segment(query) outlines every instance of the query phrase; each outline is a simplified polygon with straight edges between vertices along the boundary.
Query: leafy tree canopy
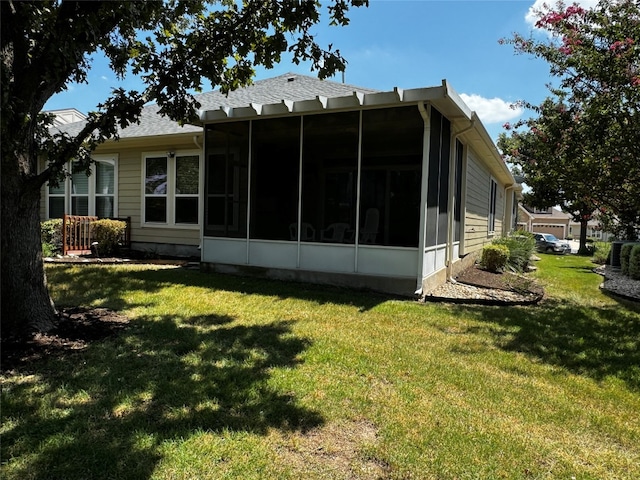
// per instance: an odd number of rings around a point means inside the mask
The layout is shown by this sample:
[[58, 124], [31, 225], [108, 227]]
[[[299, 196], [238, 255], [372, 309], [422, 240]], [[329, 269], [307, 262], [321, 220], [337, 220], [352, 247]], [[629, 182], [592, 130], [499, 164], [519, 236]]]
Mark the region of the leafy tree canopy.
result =
[[[72, 157], [88, 163], [90, 151], [106, 139], [117, 137], [117, 129], [136, 121], [144, 104], [151, 101], [158, 102], [160, 113], [180, 122], [192, 120], [198, 105], [189, 92], [201, 90], [205, 79], [225, 92], [251, 83], [255, 65], [269, 68], [280, 61], [284, 52], [291, 52], [295, 63], [307, 60], [323, 79], [345, 68], [345, 59], [330, 44], [325, 50], [317, 44], [310, 29], [320, 20], [320, 3], [312, 1], [252, 0], [180, 0], [133, 2], [79, 2], [59, 1], [2, 2], [2, 151], [14, 158], [24, 153], [26, 144], [31, 142], [29, 154], [44, 152], [52, 160], [51, 167], [34, 180], [39, 185], [53, 177]], [[63, 134], [49, 135], [47, 129], [53, 119], [40, 113], [47, 100], [53, 95], [66, 89], [71, 82], [86, 83], [91, 64], [91, 55], [99, 51], [105, 54], [114, 73], [122, 80], [130, 73], [140, 76], [145, 86], [144, 91], [128, 91], [118, 88], [91, 113], [83, 131], [73, 138]], [[333, 0], [328, 7], [331, 24], [345, 25], [350, 22], [346, 15], [350, 6], [366, 5], [368, 0]]]
[[609, 229], [618, 229], [623, 236], [634, 238], [640, 224], [640, 5], [637, 0], [602, 0], [592, 9], [584, 9], [575, 4], [567, 6], [560, 1], [552, 8], [538, 13], [537, 27], [544, 29], [550, 35], [543, 39], [516, 34], [503, 42], [513, 45], [516, 52], [535, 56], [548, 62], [551, 74], [557, 79], [557, 84], [549, 87], [551, 95], [540, 105], [521, 102], [537, 115], [514, 125], [504, 125], [510, 133], [501, 135], [498, 144], [509, 161], [514, 164], [532, 190], [528, 198], [534, 206], [545, 207], [559, 204], [579, 221], [596, 211]]
[[[1, 129], [2, 297], [2, 335], [28, 330], [48, 331], [53, 325], [56, 312], [47, 290], [40, 241], [40, 190], [46, 182], [54, 184], [65, 174], [65, 167], [73, 158], [90, 173], [90, 152], [107, 139], [117, 139], [119, 129], [138, 121], [143, 105], [156, 101], [162, 114], [178, 122], [191, 121], [199, 105], [190, 93], [200, 91], [206, 81], [224, 92], [250, 84], [256, 66], [272, 67], [281, 60], [283, 53], [290, 52], [295, 63], [309, 62], [321, 79], [345, 69], [345, 60], [333, 46], [320, 47], [311, 30], [321, 19], [322, 7], [318, 0], [212, 0], [108, 1], [70, 1], [66, 0], [24, 1], [7, 0], [0, 2], [1, 99], [2, 103]], [[47, 100], [74, 82], [87, 83], [92, 57], [97, 52], [103, 53], [119, 80], [133, 73], [141, 78], [145, 88], [139, 91], [116, 88], [88, 117], [83, 129], [75, 136], [64, 133], [50, 133], [53, 117], [41, 113]], [[348, 9], [369, 4], [368, 0], [326, 0], [329, 23], [340, 26], [348, 25]], [[42, 171], [38, 170], [38, 158], [47, 158], [48, 164]]]

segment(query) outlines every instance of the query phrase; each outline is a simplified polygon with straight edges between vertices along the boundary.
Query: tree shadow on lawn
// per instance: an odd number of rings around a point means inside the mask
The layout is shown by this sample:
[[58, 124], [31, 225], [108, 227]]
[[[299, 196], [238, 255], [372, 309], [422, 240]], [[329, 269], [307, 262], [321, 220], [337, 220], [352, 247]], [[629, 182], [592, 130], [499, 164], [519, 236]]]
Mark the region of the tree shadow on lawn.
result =
[[247, 432], [265, 435], [270, 428], [305, 431], [324, 423], [321, 414], [297, 405], [293, 394], [280, 392], [269, 385], [270, 370], [274, 368], [295, 368], [300, 354], [310, 345], [309, 340], [292, 335], [291, 321], [275, 321], [267, 325], [247, 326], [234, 324], [231, 317], [208, 316], [177, 320], [169, 317], [139, 319], [121, 335], [92, 345], [81, 352], [37, 362], [29, 366], [30, 375], [15, 383], [7, 382], [3, 393], [2, 416], [10, 421], [3, 434], [2, 455], [5, 470], [15, 460], [25, 464], [11, 470], [11, 478], [149, 478], [162, 457], [163, 443], [185, 440], [197, 432]]
[[592, 274], [594, 273], [594, 266], [577, 266], [563, 265], [559, 265], [555, 268], [562, 269], [566, 269], [575, 270], [581, 273], [585, 273]]
[[328, 286], [216, 273], [204, 273], [184, 268], [152, 269], [124, 271], [113, 267], [89, 265], [58, 265], [48, 268], [47, 273], [49, 283], [55, 291], [56, 284], [64, 283], [70, 286], [62, 288], [59, 295], [61, 304], [69, 304], [64, 298], [72, 296], [79, 299], [82, 304], [93, 304], [103, 299], [103, 306], [117, 310], [121, 310], [135, 306], [125, 300], [126, 294], [133, 290], [141, 290], [151, 293], [169, 285], [182, 285], [249, 294], [255, 294], [274, 297], [280, 300], [292, 298], [323, 304], [327, 303], [353, 305], [364, 311], [370, 310], [379, 304], [396, 297], [375, 292]]
[[563, 368], [572, 373], [588, 376], [599, 381], [609, 377], [614, 377], [624, 381], [630, 390], [640, 391], [640, 306], [623, 301], [616, 306], [594, 307], [580, 305], [569, 301], [546, 300], [537, 306], [517, 307], [480, 307], [458, 306], [452, 307], [461, 315], [492, 324], [487, 328], [482, 328], [494, 337], [497, 345], [504, 350], [523, 353], [532, 358]]

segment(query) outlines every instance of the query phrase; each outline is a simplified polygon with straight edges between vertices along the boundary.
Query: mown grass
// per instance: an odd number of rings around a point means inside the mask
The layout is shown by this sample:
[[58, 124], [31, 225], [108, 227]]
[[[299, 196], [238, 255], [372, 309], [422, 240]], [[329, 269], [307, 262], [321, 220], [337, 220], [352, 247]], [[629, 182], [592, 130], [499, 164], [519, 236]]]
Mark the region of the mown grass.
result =
[[414, 303], [359, 292], [144, 266], [49, 266], [47, 275], [57, 304], [107, 307], [122, 311], [133, 320], [122, 334], [65, 357], [42, 360], [2, 378], [2, 479], [66, 478], [240, 479], [295, 478], [532, 478], [631, 479], [640, 477], [640, 306], [605, 296], [597, 289], [601, 280], [585, 257], [542, 255], [536, 275], [549, 295], [540, 305], [523, 307], [488, 307]]

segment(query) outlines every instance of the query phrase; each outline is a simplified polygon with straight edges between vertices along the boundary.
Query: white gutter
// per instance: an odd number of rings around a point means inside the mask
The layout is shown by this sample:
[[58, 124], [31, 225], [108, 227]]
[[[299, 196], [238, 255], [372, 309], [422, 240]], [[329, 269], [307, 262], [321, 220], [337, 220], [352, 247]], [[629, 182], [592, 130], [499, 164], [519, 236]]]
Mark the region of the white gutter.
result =
[[[511, 222], [507, 223], [507, 209], [505, 208], [503, 212], [503, 226], [502, 231], [503, 236], [511, 231], [513, 224], [513, 218], [511, 218], [513, 215], [513, 211], [515, 206], [516, 205], [512, 204], [509, 214], [509, 221]], [[507, 196], [509, 191], [515, 189], [517, 185], [516, 184], [512, 184], [505, 187], [505, 200], [504, 204], [506, 205]], [[512, 194], [512, 200], [512, 203], [514, 199]]]

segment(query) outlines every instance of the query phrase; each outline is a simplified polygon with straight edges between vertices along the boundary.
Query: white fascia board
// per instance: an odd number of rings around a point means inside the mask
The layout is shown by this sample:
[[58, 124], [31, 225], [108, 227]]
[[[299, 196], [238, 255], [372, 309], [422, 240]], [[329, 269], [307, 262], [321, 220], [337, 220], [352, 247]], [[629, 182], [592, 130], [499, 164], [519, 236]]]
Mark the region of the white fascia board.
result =
[[326, 109], [338, 109], [357, 108], [363, 105], [364, 98], [364, 94], [360, 92], [354, 91], [352, 95], [328, 98], [326, 102]]
[[306, 100], [294, 101], [292, 112], [296, 113], [305, 112], [310, 112], [323, 110], [326, 106], [320, 101], [319, 97], [314, 98], [316, 99]]
[[419, 88], [404, 90], [403, 95], [402, 101], [407, 103], [412, 102], [419, 102], [423, 101], [425, 102], [432, 101], [438, 99], [444, 98], [446, 91], [444, 87], [427, 87], [425, 88]]
[[199, 117], [202, 122], [221, 120], [228, 118], [228, 112], [223, 109], [223, 107], [218, 108], [220, 109], [214, 110], [204, 110], [199, 112]]
[[290, 109], [288, 104], [283, 100], [281, 102], [277, 103], [270, 104], [266, 104], [262, 106], [262, 115], [281, 115], [290, 113]]
[[403, 91], [395, 86], [393, 91], [384, 92], [372, 93], [365, 94], [364, 99], [363, 105], [368, 106], [373, 106], [394, 104], [398, 104], [402, 101], [402, 97]]
[[237, 118], [248, 118], [258, 116], [259, 112], [251, 105], [244, 107], [235, 107], [230, 109], [229, 117]]
[[474, 112], [470, 109], [455, 90], [454, 90], [446, 79], [442, 79], [442, 86], [445, 92], [445, 97], [450, 99], [461, 112], [463, 112], [468, 119], [471, 119]]
[[502, 179], [506, 179], [504, 183], [517, 183], [497, 148], [483, 124], [473, 111], [473, 115], [476, 119], [474, 123], [477, 131], [485, 144], [491, 155], [499, 173], [503, 175]]
[[476, 135], [470, 135], [471, 138], [479, 138], [480, 142], [471, 140], [471, 145], [477, 150], [484, 150], [488, 156], [487, 160], [491, 169], [493, 174], [505, 184], [516, 184], [515, 179], [503, 159], [495, 144], [491, 138], [484, 125], [475, 112], [470, 109], [454, 89], [450, 85], [446, 79], [443, 79], [442, 86], [445, 91], [445, 98], [452, 104], [466, 117], [472, 122], [474, 131]]

